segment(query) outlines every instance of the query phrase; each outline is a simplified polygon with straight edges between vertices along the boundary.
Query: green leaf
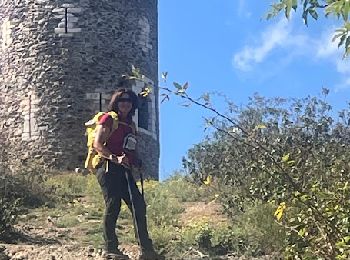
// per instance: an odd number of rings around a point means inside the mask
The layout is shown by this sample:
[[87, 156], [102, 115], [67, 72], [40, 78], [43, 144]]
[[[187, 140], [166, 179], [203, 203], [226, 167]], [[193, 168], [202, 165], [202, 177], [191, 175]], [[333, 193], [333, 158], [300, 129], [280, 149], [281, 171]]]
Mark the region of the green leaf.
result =
[[275, 3], [271, 5], [271, 8], [266, 16], [267, 21], [268, 20], [275, 17], [284, 9], [286, 8], [285, 3]]
[[285, 155], [282, 157], [282, 162], [288, 162], [289, 160], [290, 154], [289, 153]]
[[262, 124], [258, 124], [255, 128], [256, 129], [266, 129], [267, 128], [266, 125]]
[[298, 235], [302, 237], [304, 236], [306, 232], [306, 228], [303, 228], [298, 231]]
[[206, 93], [202, 95], [201, 98], [207, 103], [211, 102], [210, 101], [210, 97], [208, 93]]
[[304, 11], [302, 15], [302, 17], [306, 26], [308, 26], [308, 12], [306, 11]]
[[168, 74], [168, 72], [162, 72], [162, 76], [161, 74], [162, 79], [164, 79], [166, 81]]
[[314, 8], [310, 9], [309, 8], [309, 13], [316, 21], [318, 18], [318, 14]]
[[188, 86], [189, 88], [189, 84], [187, 81], [182, 87], [182, 89], [187, 90]]
[[295, 164], [295, 160], [291, 160], [286, 163], [290, 166], [296, 165]]
[[326, 96], [328, 95], [330, 90], [327, 88], [323, 87], [322, 90], [322, 94]]
[[348, 17], [350, 8], [349, 9], [350, 5], [349, 1], [345, 1], [342, 9], [342, 16], [344, 20], [344, 21], [348, 21]]
[[350, 36], [348, 36], [345, 42], [345, 48], [348, 49], [350, 45]]
[[344, 44], [346, 39], [347, 39], [347, 35], [345, 34], [343, 34], [340, 38], [338, 45], [338, 48]]
[[161, 103], [165, 102], [167, 99], [169, 102], [170, 98], [168, 95], [165, 95], [161, 101]]
[[179, 90], [182, 89], [182, 85], [178, 84], [180, 83], [174, 82], [173, 84], [175, 87], [176, 88]]
[[293, 0], [287, 0], [285, 10], [285, 15], [287, 19], [289, 19], [291, 10], [293, 5]]
[[345, 22], [347, 23], [344, 23], [344, 27], [340, 29], [346, 31], [350, 31], [350, 23], [349, 22]]

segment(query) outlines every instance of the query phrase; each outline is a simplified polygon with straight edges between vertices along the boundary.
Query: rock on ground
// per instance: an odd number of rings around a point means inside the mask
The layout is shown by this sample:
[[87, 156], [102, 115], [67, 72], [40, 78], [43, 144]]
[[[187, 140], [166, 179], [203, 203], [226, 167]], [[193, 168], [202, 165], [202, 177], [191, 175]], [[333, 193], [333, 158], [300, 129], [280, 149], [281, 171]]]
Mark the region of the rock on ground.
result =
[[[0, 260], [10, 259], [19, 260], [83, 260], [87, 259], [102, 260], [102, 250], [95, 250], [92, 246], [88, 247], [81, 247], [74, 245], [20, 245], [2, 244], [0, 247], [4, 249], [3, 252], [4, 254], [2, 258], [0, 254]], [[137, 246], [125, 246], [120, 248], [124, 253], [128, 255], [131, 260], [135, 260], [138, 259], [139, 251]]]

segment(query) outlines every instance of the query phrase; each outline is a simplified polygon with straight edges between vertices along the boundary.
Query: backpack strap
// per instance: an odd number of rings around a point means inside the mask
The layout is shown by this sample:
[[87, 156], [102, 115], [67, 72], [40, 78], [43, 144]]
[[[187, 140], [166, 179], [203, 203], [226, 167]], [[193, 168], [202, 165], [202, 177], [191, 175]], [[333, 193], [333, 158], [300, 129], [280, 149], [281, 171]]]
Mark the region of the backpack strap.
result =
[[123, 125], [127, 126], [132, 129], [132, 132], [135, 136], [136, 134], [136, 125], [133, 121], [131, 124], [127, 124], [129, 123], [119, 121], [118, 123]]

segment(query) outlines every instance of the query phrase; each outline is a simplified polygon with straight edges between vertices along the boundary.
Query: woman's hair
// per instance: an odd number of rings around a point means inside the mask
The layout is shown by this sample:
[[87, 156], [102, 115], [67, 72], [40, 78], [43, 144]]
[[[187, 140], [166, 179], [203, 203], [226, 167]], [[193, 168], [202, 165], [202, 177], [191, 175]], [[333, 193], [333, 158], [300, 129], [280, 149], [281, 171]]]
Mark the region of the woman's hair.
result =
[[108, 112], [113, 111], [118, 113], [118, 101], [122, 96], [124, 94], [128, 94], [128, 95], [131, 100], [132, 104], [132, 108], [129, 113], [128, 115], [128, 119], [131, 120], [133, 115], [135, 114], [135, 111], [138, 107], [138, 97], [131, 89], [125, 88], [128, 87], [129, 83], [128, 81], [124, 79], [117, 84], [118, 88], [114, 93], [111, 98], [110, 102], [107, 108]]

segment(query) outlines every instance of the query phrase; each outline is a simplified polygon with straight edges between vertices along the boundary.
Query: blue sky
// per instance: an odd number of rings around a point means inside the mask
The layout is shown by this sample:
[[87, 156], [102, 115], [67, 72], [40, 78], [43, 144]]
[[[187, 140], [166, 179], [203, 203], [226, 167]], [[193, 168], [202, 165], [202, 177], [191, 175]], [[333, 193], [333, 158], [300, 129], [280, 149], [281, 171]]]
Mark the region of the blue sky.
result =
[[[189, 91], [190, 95], [197, 97], [206, 92], [218, 91], [224, 93], [237, 104], [243, 104], [256, 92], [264, 96], [297, 97], [304, 97], [308, 95], [318, 95], [323, 87], [330, 88], [329, 102], [337, 109], [345, 108], [350, 98], [350, 61], [342, 59], [342, 49], [338, 50], [336, 43], [332, 42], [333, 31], [340, 23], [334, 19], [321, 19], [316, 22], [310, 21], [308, 28], [304, 25], [300, 14], [294, 14], [289, 21], [282, 16], [269, 21], [264, 20], [263, 16], [267, 12], [270, 1], [226, 0], [159, 0], [159, 72], [165, 71], [169, 72], [168, 83], [159, 85], [171, 87], [173, 80], [182, 83], [188, 81], [190, 85]], [[203, 116], [208, 115], [205, 111], [194, 107], [186, 108], [181, 106], [178, 99], [174, 98], [160, 106], [161, 157], [160, 162], [160, 178], [165, 179], [174, 171], [181, 168], [181, 160], [189, 148], [205, 137]], [[218, 103], [217, 107], [224, 109], [223, 103]]]

